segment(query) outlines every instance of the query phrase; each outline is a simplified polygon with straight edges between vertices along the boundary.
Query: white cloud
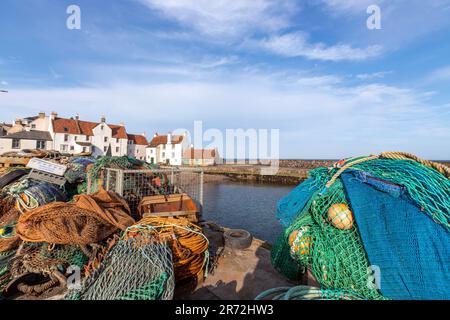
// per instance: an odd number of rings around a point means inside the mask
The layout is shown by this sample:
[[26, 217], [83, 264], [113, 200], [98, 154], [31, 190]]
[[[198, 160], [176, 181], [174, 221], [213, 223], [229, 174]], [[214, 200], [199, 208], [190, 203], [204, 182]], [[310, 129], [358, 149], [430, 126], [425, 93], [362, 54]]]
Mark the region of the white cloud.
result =
[[0, 83], [1, 85], [6, 86], [9, 84], [7, 81], [2, 80]]
[[85, 119], [97, 120], [101, 114], [105, 114], [111, 123], [125, 121], [130, 132], [142, 132], [165, 131], [178, 128], [191, 128], [194, 120], [203, 120], [205, 128], [265, 128], [281, 129], [281, 152], [283, 157], [318, 158], [337, 158], [361, 154], [370, 154], [388, 150], [396, 150], [413, 152], [427, 158], [450, 158], [449, 106], [434, 107], [428, 103], [428, 96], [398, 87], [376, 84], [344, 88], [333, 76], [311, 76], [299, 77], [297, 86], [279, 81], [279, 77], [261, 77], [257, 75], [249, 75], [233, 81], [183, 80], [178, 82], [136, 83], [125, 82], [86, 88], [79, 87], [59, 89], [17, 89], [0, 99], [0, 109], [5, 120], [35, 114], [41, 110], [51, 111], [56, 110], [64, 116], [72, 116], [78, 112]]
[[335, 13], [344, 14], [348, 14], [348, 13], [364, 15], [366, 14], [366, 9], [371, 5], [375, 5], [382, 6], [388, 1], [384, 0], [317, 0], [322, 6], [326, 6], [330, 10]]
[[293, 33], [289, 33], [279, 36], [274, 36], [256, 43], [258, 46], [270, 52], [287, 57], [304, 57], [308, 59], [333, 61], [356, 60], [363, 60], [376, 57], [382, 54], [382, 47], [378, 45], [369, 46], [365, 48], [354, 48], [347, 44], [340, 44], [329, 46], [323, 43], [309, 43], [308, 36], [305, 32], [295, 32]]
[[380, 71], [382, 72], [366, 73], [356, 75], [356, 78], [362, 80], [367, 80], [380, 79], [385, 77], [385, 76], [394, 73], [391, 71]]
[[218, 37], [239, 37], [256, 30], [265, 31], [272, 31], [281, 29], [289, 25], [291, 16], [299, 9], [293, 0], [241, 0], [237, 1], [217, 0], [138, 0], [142, 3], [152, 9], [157, 10], [167, 17], [189, 26], [204, 35]]
[[430, 73], [426, 80], [429, 82], [442, 81], [450, 80], [450, 65], [446, 66], [444, 66], [438, 69], [437, 69]]

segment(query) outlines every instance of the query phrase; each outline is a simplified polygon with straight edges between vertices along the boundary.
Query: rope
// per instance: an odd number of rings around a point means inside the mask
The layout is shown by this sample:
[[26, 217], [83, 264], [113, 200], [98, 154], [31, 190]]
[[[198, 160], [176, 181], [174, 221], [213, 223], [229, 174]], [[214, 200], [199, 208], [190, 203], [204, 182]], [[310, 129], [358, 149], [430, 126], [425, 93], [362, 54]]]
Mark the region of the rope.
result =
[[336, 172], [333, 176], [327, 183], [324, 188], [327, 189], [331, 187], [334, 183], [340, 176], [341, 174], [349, 168], [355, 165], [365, 162], [377, 159], [380, 157], [378, 156], [370, 156], [368, 157], [360, 158], [356, 160], [351, 159], [351, 160]]
[[321, 289], [313, 287], [307, 286], [303, 286], [289, 287], [283, 287], [270, 289], [263, 292], [256, 297], [255, 300], [262, 300], [271, 296], [273, 296], [272, 300], [365, 300], [365, 298], [353, 292], [345, 290], [327, 289]]
[[380, 158], [382, 158], [400, 160], [413, 160], [428, 167], [430, 167], [436, 170], [445, 176], [450, 179], [450, 167], [446, 166], [442, 164], [427, 160], [421, 158], [412, 154], [403, 152], [384, 152], [380, 155]]
[[124, 234], [124, 239], [134, 238], [142, 234], [157, 234], [159, 239], [163, 241], [167, 241], [172, 250], [174, 262], [175, 274], [177, 281], [197, 276], [205, 269], [205, 277], [208, 277], [209, 257], [209, 240], [202, 232], [201, 228], [193, 224], [186, 219], [180, 218], [169, 218], [147, 217], [127, 229]]
[[372, 156], [361, 158], [352, 158], [347, 160], [346, 164], [339, 169], [328, 182], [325, 187], [325, 189], [322, 193], [332, 185], [339, 178], [342, 173], [351, 167], [368, 161], [375, 160], [381, 158], [399, 160], [412, 160], [431, 168], [435, 169], [446, 177], [450, 179], [450, 167], [445, 166], [445, 165], [428, 160], [426, 160], [412, 154], [403, 152], [384, 152], [379, 155]]

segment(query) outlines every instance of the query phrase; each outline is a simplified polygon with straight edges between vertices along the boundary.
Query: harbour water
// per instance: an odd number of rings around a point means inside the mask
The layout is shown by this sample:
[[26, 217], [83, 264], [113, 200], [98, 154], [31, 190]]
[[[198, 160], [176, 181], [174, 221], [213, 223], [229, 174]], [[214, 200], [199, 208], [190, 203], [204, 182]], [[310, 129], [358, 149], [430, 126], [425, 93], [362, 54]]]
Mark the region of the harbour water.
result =
[[208, 182], [204, 186], [204, 199], [203, 218], [208, 221], [212, 221], [229, 228], [238, 228], [247, 230], [253, 234], [256, 238], [273, 243], [282, 231], [282, 228], [276, 218], [276, 205], [279, 199], [288, 194], [296, 186], [288, 185], [258, 184], [223, 181]]

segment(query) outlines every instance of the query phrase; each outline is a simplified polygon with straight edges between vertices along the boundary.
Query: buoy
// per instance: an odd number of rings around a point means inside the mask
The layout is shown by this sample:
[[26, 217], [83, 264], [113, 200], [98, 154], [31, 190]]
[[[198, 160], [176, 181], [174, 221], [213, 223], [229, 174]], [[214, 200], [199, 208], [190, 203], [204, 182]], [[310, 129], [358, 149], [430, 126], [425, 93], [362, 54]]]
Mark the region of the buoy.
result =
[[335, 228], [342, 230], [348, 230], [352, 228], [354, 223], [353, 213], [349, 208], [347, 204], [339, 203], [340, 204], [335, 204], [330, 207], [328, 211], [328, 219]]
[[289, 237], [289, 243], [291, 247], [291, 254], [294, 255], [309, 255], [312, 245], [312, 238], [309, 236], [307, 234], [309, 228], [307, 227], [303, 227], [299, 230], [296, 230], [291, 233]]

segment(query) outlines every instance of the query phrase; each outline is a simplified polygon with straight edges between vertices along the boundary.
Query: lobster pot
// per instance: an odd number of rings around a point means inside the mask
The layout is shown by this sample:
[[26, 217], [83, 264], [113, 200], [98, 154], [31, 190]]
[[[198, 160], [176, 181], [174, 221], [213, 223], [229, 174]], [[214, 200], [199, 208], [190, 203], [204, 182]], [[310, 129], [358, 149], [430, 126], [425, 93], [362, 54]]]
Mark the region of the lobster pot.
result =
[[127, 201], [134, 217], [139, 219], [138, 207], [144, 197], [163, 195], [165, 196], [186, 194], [193, 200], [200, 213], [203, 203], [203, 172], [196, 170], [186, 168], [180, 169], [155, 169], [133, 170], [127, 170], [108, 168], [104, 168], [100, 174], [97, 180], [90, 180], [88, 190], [92, 192], [101, 188], [118, 193]]

